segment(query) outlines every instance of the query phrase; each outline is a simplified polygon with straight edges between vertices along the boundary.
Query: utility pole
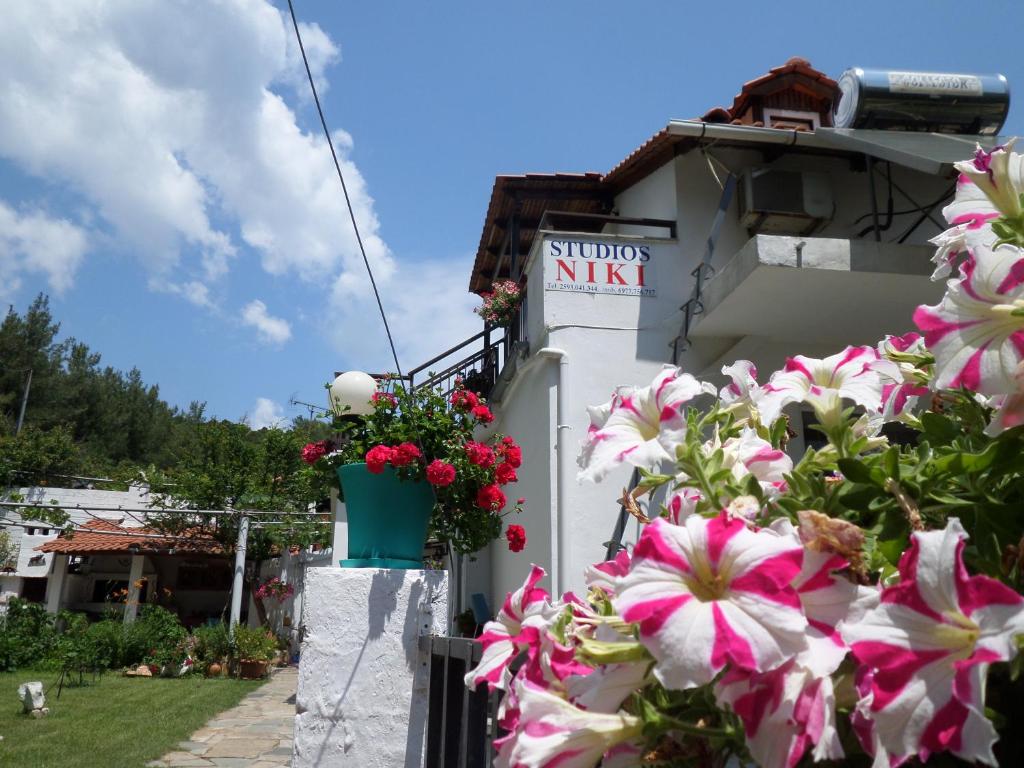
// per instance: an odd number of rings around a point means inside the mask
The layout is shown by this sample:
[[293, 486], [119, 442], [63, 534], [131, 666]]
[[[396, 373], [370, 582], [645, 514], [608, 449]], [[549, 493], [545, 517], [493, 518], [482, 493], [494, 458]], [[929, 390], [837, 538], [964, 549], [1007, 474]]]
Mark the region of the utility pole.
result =
[[247, 542], [250, 521], [248, 516], [243, 514], [239, 520], [238, 536], [236, 546], [230, 613], [229, 624], [232, 633], [240, 620]]
[[18, 421], [16, 427], [16, 436], [19, 434], [22, 428], [32, 380], [33, 370], [29, 368], [23, 394]]

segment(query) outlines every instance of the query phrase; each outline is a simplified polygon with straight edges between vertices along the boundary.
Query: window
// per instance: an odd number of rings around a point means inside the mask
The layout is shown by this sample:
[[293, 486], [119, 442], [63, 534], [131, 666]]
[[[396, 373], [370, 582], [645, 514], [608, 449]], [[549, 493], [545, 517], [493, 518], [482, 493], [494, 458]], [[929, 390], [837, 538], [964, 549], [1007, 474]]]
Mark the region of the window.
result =
[[764, 108], [764, 123], [766, 127], [787, 130], [804, 130], [813, 131], [820, 126], [820, 117], [817, 112], [809, 111], [780, 109]]
[[43, 577], [35, 578], [23, 578], [20, 591], [20, 597], [28, 602], [41, 603], [45, 601], [47, 578]]

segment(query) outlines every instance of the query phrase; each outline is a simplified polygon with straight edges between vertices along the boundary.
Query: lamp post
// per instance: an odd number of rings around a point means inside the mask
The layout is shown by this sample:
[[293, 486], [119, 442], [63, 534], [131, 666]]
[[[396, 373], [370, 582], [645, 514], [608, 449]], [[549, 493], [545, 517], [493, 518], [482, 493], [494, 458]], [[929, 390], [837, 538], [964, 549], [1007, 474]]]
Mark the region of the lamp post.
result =
[[338, 416], [350, 415], [363, 416], [372, 414], [374, 410], [372, 398], [377, 391], [377, 383], [369, 374], [359, 371], [348, 371], [339, 375], [329, 387], [329, 400], [332, 413]]

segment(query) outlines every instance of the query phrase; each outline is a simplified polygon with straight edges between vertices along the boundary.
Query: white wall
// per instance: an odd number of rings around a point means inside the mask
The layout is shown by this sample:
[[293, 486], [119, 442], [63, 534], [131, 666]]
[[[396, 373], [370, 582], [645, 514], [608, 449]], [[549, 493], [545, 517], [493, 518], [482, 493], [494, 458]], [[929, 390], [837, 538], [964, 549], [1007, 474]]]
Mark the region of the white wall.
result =
[[511, 436], [523, 447], [523, 466], [517, 470], [519, 482], [505, 487], [511, 505], [517, 497], [525, 497], [526, 501], [522, 515], [505, 517], [505, 524], [518, 523], [526, 529], [527, 547], [520, 553], [509, 552], [504, 535], [491, 544], [489, 555], [490, 569], [490, 585], [478, 576], [474, 579], [475, 568], [468, 572], [468, 593], [481, 592], [488, 594], [492, 613], [496, 613], [506, 593], [515, 590], [527, 576], [532, 561], [550, 567], [551, 557], [551, 509], [554, 502], [554, 430], [556, 361], [535, 359], [520, 373], [500, 404], [495, 404], [496, 430]]

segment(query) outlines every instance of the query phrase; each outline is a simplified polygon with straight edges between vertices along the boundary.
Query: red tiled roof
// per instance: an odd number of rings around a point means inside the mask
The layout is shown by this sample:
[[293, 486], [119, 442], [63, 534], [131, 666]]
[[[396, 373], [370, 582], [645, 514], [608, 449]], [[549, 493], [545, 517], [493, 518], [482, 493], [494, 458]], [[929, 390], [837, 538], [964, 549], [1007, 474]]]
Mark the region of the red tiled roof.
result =
[[[596, 173], [576, 174], [562, 173], [496, 177], [468, 289], [478, 294], [489, 289], [492, 274], [506, 235], [506, 221], [516, 205], [526, 225], [520, 228], [520, 252], [524, 254], [534, 237], [537, 222], [545, 210], [561, 210], [586, 213], [604, 212], [608, 200], [645, 177], [685, 149], [681, 144], [697, 145], [697, 140], [661, 129], [604, 176]], [[729, 109], [714, 107], [697, 120], [709, 123], [741, 123], [749, 125], [763, 125], [762, 105], [818, 113], [824, 126], [830, 124], [831, 103], [839, 91], [835, 81], [813, 67], [805, 58], [793, 57], [784, 64], [744, 84]], [[529, 202], [516, 197], [516, 191], [529, 190]], [[552, 190], [551, 198], [544, 198], [544, 190]], [[572, 198], [572, 190], [579, 190], [579, 197]]]
[[556, 210], [577, 213], [603, 213], [606, 209], [606, 197], [601, 182], [601, 173], [561, 173], [510, 175], [500, 175], [495, 178], [470, 282], [469, 291], [478, 293], [487, 290], [507, 234], [507, 219], [517, 208], [520, 216], [520, 253], [525, 255], [545, 211]]
[[111, 553], [125, 554], [132, 553], [149, 554], [164, 553], [173, 548], [177, 554], [224, 555], [225, 551], [222, 545], [209, 534], [197, 532], [187, 533], [176, 536], [166, 535], [159, 531], [142, 527], [129, 528], [111, 521], [93, 520], [84, 524], [85, 530], [79, 530], [70, 535], [62, 533], [59, 537], [36, 547], [36, 551], [77, 555]]

